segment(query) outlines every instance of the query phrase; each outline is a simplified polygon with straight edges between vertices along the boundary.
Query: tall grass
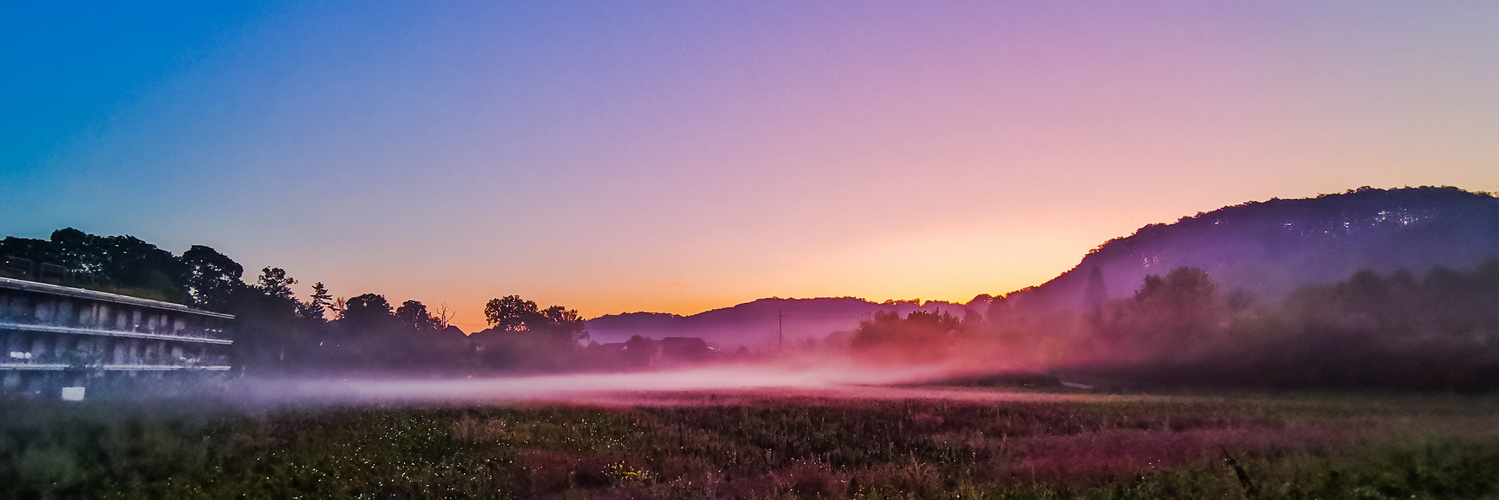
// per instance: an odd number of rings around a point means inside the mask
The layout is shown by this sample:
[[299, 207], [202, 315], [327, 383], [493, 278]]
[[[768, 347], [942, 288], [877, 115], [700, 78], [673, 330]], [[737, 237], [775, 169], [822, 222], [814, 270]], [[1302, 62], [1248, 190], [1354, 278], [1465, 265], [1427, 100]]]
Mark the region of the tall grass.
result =
[[1477, 498], [1499, 495], [1499, 420], [1490, 404], [1462, 399], [1101, 398], [1083, 402], [959, 402], [935, 400], [891, 401], [764, 397], [708, 405], [623, 408], [569, 406], [301, 407], [256, 411], [117, 403], [70, 405], [30, 400], [0, 402], [0, 498], [1085, 498]]

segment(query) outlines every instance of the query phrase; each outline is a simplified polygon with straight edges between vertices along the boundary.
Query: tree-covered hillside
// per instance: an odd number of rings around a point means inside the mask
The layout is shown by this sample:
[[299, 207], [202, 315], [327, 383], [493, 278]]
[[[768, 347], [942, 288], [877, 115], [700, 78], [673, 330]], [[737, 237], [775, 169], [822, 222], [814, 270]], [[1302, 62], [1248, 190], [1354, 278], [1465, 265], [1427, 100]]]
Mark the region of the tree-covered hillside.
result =
[[1075, 308], [1086, 309], [1105, 299], [1129, 296], [1151, 274], [1163, 274], [1181, 266], [1205, 270], [1226, 289], [1247, 292], [1261, 299], [1274, 299], [1300, 286], [1340, 281], [1363, 269], [1386, 274], [1402, 270], [1422, 274], [1438, 266], [1457, 268], [1473, 266], [1499, 256], [1499, 199], [1488, 193], [1470, 192], [1451, 187], [1384, 189], [1365, 188], [1311, 198], [1250, 202], [1181, 218], [1177, 223], [1146, 225], [1130, 236], [1109, 240], [1084, 257], [1076, 267], [1048, 282], [1006, 296], [1033, 309]]

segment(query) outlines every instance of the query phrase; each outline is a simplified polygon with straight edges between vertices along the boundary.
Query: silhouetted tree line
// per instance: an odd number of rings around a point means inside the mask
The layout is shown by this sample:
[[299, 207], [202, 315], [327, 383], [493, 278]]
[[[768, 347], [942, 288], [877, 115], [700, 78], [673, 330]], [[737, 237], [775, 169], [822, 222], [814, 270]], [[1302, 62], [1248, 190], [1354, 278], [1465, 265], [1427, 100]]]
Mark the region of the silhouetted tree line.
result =
[[913, 311], [902, 318], [898, 312], [878, 312], [869, 320], [861, 322], [858, 329], [848, 342], [852, 353], [867, 361], [897, 363], [927, 363], [938, 362], [955, 356], [954, 347], [961, 341], [972, 337], [976, 326], [973, 321], [965, 321], [946, 312], [936, 311]]
[[[304, 301], [298, 299], [293, 287], [300, 282], [279, 267], [265, 267], [252, 283], [245, 283], [243, 266], [212, 248], [196, 244], [179, 256], [131, 236], [95, 236], [70, 228], [54, 231], [49, 240], [8, 237], [0, 242], [0, 276], [37, 280], [177, 303], [237, 315], [233, 327], [235, 364], [254, 374], [288, 374], [348, 371], [443, 374], [501, 371], [577, 369], [590, 366], [590, 353], [581, 343], [588, 338], [583, 319], [573, 310], [560, 306], [544, 308], [514, 295], [490, 301], [484, 312], [493, 328], [468, 336], [448, 323], [452, 315], [444, 305], [433, 311], [420, 301], [408, 300], [395, 307], [382, 295], [367, 293], [345, 299], [335, 298], [321, 281], [312, 285]], [[57, 268], [59, 272], [38, 276], [41, 263]]]
[[[1383, 275], [1365, 270], [1339, 283], [1303, 287], [1281, 299], [1259, 307], [1235, 309], [1227, 296], [1206, 293], [1212, 312], [1186, 321], [1202, 321], [1167, 338], [1150, 338], [1154, 332], [1135, 327], [1119, 328], [1109, 345], [1128, 345], [1137, 339], [1157, 352], [1152, 356], [1140, 356], [1132, 363], [1117, 363], [1104, 369], [1139, 381], [1267, 388], [1322, 387], [1326, 388], [1479, 391], [1499, 388], [1499, 259], [1465, 272], [1437, 267], [1421, 278], [1405, 271]], [[1183, 317], [1193, 313], [1144, 308], [1129, 313]]]
[[855, 354], [906, 362], [929, 362], [950, 357], [980, 362], [1011, 363], [1031, 367], [1067, 367], [1069, 371], [1131, 383], [1284, 389], [1300, 388], [1477, 391], [1499, 389], [1499, 259], [1465, 271], [1437, 268], [1420, 277], [1405, 271], [1385, 275], [1366, 270], [1338, 283], [1302, 287], [1282, 298], [1259, 304], [1245, 293], [1224, 290], [1203, 270], [1183, 267], [1162, 276], [1149, 276], [1132, 296], [1100, 303], [1091, 311], [1030, 311], [995, 297], [988, 301], [986, 314], [969, 313], [964, 320], [944, 314], [879, 315], [862, 324], [850, 343]]
[[[134, 237], [128, 236], [94, 236], [72, 228], [53, 231], [49, 240], [10, 237], [0, 240], [0, 257], [6, 265], [0, 267], [0, 275], [15, 278], [38, 278], [45, 275], [51, 282], [166, 301], [204, 306], [210, 301], [225, 302], [229, 290], [220, 286], [227, 281], [214, 281], [232, 274], [235, 282], [243, 271], [239, 266], [208, 247], [194, 246], [180, 257]], [[47, 268], [55, 268], [59, 272], [52, 272]]]
[[511, 295], [502, 298], [492, 299], [485, 306], [484, 313], [490, 328], [473, 334], [471, 338], [478, 363], [488, 367], [507, 367], [529, 371], [558, 371], [584, 369], [590, 366], [581, 343], [588, 338], [583, 319], [575, 311], [556, 305], [542, 310], [535, 302]]

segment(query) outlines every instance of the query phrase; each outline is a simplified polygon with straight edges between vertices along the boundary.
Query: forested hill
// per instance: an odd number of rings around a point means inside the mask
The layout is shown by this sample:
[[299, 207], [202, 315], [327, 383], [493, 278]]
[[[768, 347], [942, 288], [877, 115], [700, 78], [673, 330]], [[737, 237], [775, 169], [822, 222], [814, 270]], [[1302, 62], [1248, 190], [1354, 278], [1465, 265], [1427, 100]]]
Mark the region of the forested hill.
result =
[[889, 301], [878, 303], [851, 297], [799, 299], [768, 298], [687, 316], [642, 312], [602, 316], [588, 321], [587, 325], [591, 338], [601, 343], [622, 342], [636, 335], [658, 339], [672, 336], [699, 337], [722, 347], [733, 348], [744, 346], [757, 349], [776, 346], [778, 326], [789, 346], [809, 340], [821, 340], [831, 333], [856, 329], [860, 321], [870, 319], [875, 312], [897, 312], [904, 314], [918, 310], [933, 311], [940, 310], [961, 316], [963, 305], [937, 301]]
[[1162, 275], [1179, 266], [1202, 268], [1226, 290], [1243, 290], [1263, 299], [1275, 298], [1300, 286], [1340, 281], [1365, 268], [1386, 274], [1403, 270], [1421, 275], [1434, 267], [1465, 268], [1499, 256], [1499, 199], [1488, 193], [1470, 192], [1451, 187], [1426, 187], [1383, 190], [1366, 188], [1312, 198], [1250, 202], [1182, 218], [1175, 223], [1146, 225], [1130, 236], [1108, 241], [1084, 257], [1076, 267], [1044, 284], [1008, 294], [1011, 304], [1033, 310], [1088, 307], [1107, 299], [1129, 296], [1149, 274]]
[[[1420, 275], [1435, 267], [1466, 268], [1499, 257], [1499, 197], [1448, 187], [1386, 189], [1365, 188], [1311, 198], [1250, 202], [1182, 218], [1173, 224], [1149, 224], [1129, 236], [1109, 240], [1085, 256], [1075, 268], [1045, 283], [1006, 295], [1007, 310], [1045, 311], [1065, 308], [1086, 309], [1111, 299], [1131, 296], [1148, 275], [1163, 275], [1180, 266], [1204, 269], [1225, 291], [1244, 291], [1261, 300], [1270, 300], [1302, 286], [1342, 281], [1361, 270], [1389, 273], [1404, 270]], [[877, 303], [855, 298], [764, 299], [689, 316], [647, 312], [603, 316], [587, 322], [593, 338], [601, 342], [621, 342], [634, 335], [658, 338], [669, 336], [701, 337], [720, 345], [762, 347], [776, 341], [777, 314], [784, 314], [783, 327], [788, 342], [799, 342], [853, 329], [877, 312], [946, 311], [958, 316], [989, 313], [986, 295], [969, 304], [897, 302]]]

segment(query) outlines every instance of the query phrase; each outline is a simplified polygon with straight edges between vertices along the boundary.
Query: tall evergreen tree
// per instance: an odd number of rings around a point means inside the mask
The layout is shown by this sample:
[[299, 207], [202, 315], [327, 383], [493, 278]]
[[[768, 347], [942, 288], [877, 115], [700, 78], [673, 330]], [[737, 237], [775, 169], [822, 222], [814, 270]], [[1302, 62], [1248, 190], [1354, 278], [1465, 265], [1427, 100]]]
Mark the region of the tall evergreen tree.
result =
[[325, 285], [321, 282], [315, 282], [312, 287], [312, 292], [307, 301], [301, 303], [298, 312], [299, 316], [304, 319], [320, 322], [326, 321], [325, 317], [329, 306], [332, 304], [332, 297]]

